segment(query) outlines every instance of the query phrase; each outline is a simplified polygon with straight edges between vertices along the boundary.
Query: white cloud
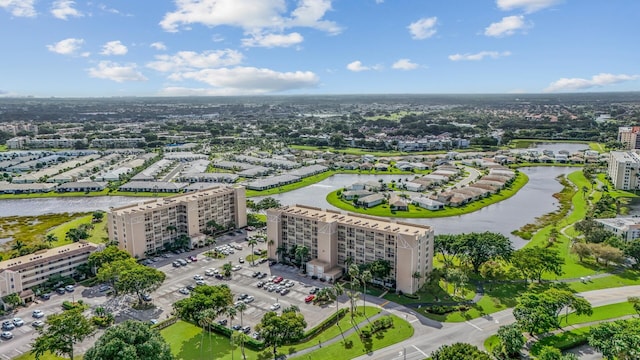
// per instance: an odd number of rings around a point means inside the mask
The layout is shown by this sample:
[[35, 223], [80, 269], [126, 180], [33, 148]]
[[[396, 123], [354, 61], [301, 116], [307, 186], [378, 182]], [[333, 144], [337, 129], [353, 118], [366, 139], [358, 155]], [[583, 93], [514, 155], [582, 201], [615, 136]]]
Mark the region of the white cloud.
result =
[[525, 30], [533, 26], [529, 23], [526, 23], [524, 16], [520, 15], [518, 16], [514, 15], [514, 16], [503, 17], [500, 22], [490, 24], [485, 30], [484, 34], [487, 36], [496, 37], [500, 37], [513, 35], [518, 30]]
[[156, 61], [150, 62], [145, 66], [161, 72], [180, 71], [188, 71], [198, 69], [222, 67], [237, 65], [241, 63], [243, 59], [243, 55], [236, 50], [226, 49], [227, 50], [206, 51], [199, 53], [191, 51], [183, 51], [179, 52], [174, 55], [155, 55]]
[[363, 65], [361, 61], [353, 61], [347, 65], [347, 69], [354, 72], [358, 72], [371, 70], [371, 68]]
[[577, 78], [562, 78], [550, 84], [544, 91], [549, 92], [568, 91], [581, 90], [615, 84], [622, 82], [640, 79], [640, 75], [615, 74], [605, 73], [601, 73], [591, 77], [591, 79]]
[[564, 0], [497, 0], [496, 3], [498, 7], [502, 10], [507, 11], [515, 9], [522, 9], [528, 13], [532, 13], [555, 5], [562, 2]]
[[323, 20], [324, 15], [331, 9], [331, 0], [298, 0], [298, 6], [288, 16], [286, 2], [282, 0], [175, 0], [176, 11], [166, 13], [159, 25], [167, 32], [177, 32], [181, 26], [187, 26], [193, 24], [200, 24], [211, 27], [224, 25], [239, 27], [249, 33], [266, 29], [280, 30], [297, 26], [316, 28], [333, 34], [341, 32], [340, 26], [331, 21]]
[[64, 55], [75, 55], [80, 48], [84, 42], [84, 39], [69, 38], [60, 41], [54, 44], [46, 45], [47, 49], [52, 52]]
[[123, 44], [119, 41], [109, 41], [103, 45], [101, 54], [104, 55], [124, 55], [128, 52], [128, 48]]
[[419, 67], [419, 65], [410, 61], [410, 59], [399, 59], [399, 60], [395, 62], [392, 66], [393, 69], [404, 70], [411, 70], [415, 69]]
[[167, 49], [166, 45], [162, 42], [155, 42], [151, 44], [150, 43], [150, 47], [154, 48], [154, 49], [162, 51], [167, 50]]
[[197, 71], [171, 74], [170, 79], [175, 81], [186, 80], [193, 80], [205, 83], [215, 88], [210, 91], [241, 94], [260, 94], [315, 87], [320, 81], [315, 73], [308, 71], [282, 72], [277, 72], [270, 69], [250, 67], [237, 67], [233, 68], [205, 69]]
[[510, 56], [512, 52], [506, 51], [501, 52], [493, 51], [483, 51], [473, 54], [468, 53], [464, 54], [454, 54], [448, 56], [449, 60], [454, 61], [478, 61], [482, 60], [487, 57], [495, 59], [502, 57]]
[[74, 8], [75, 4], [75, 1], [69, 0], [59, 0], [55, 1], [54, 0], [51, 10], [53, 16], [59, 19], [66, 20], [70, 17], [80, 17], [84, 16], [82, 12]]
[[436, 31], [435, 27], [437, 24], [437, 17], [432, 17], [428, 18], [423, 18], [415, 22], [411, 23], [408, 27], [413, 39], [417, 39], [419, 40], [429, 38], [435, 35]]
[[144, 75], [137, 70], [136, 64], [129, 64], [123, 65], [110, 61], [100, 61], [97, 66], [88, 69], [89, 74], [91, 77], [110, 80], [117, 82], [134, 81], [146, 81], [147, 79]]
[[302, 35], [296, 32], [288, 34], [255, 34], [250, 38], [241, 39], [243, 46], [248, 47], [265, 47], [269, 48], [278, 47], [287, 47], [301, 43], [304, 39]]
[[35, 0], [0, 0], [0, 8], [3, 8], [8, 11], [14, 16], [19, 17], [36, 17], [37, 14], [34, 7]]

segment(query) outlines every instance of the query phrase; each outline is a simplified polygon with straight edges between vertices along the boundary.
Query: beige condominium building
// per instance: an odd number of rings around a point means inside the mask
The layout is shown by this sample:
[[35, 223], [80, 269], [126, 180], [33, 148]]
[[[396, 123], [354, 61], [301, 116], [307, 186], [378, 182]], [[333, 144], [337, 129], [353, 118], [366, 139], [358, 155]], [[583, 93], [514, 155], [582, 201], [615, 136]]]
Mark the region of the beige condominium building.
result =
[[275, 259], [285, 249], [289, 249], [304, 245], [309, 251], [309, 260], [306, 264], [307, 274], [323, 279], [334, 280], [339, 277], [350, 260], [357, 264], [369, 263], [379, 259], [388, 260], [391, 266], [391, 274], [385, 281], [394, 285], [396, 289], [408, 293], [415, 293], [425, 282], [433, 267], [434, 229], [428, 226], [391, 221], [387, 219], [321, 209], [299, 205], [271, 209], [267, 211], [267, 236], [269, 257]]
[[67, 245], [50, 249], [46, 249], [38, 251], [32, 254], [22, 256], [0, 262], [0, 298], [13, 293], [17, 293], [26, 301], [32, 300], [33, 293], [28, 290], [45, 282], [53, 275], [59, 275], [65, 277], [74, 275], [77, 267], [82, 264], [86, 263], [90, 254], [95, 251], [100, 249], [104, 246], [86, 242], [78, 242]]
[[626, 152], [616, 151], [612, 151], [609, 156], [608, 169], [607, 175], [611, 178], [611, 182], [615, 189], [626, 190], [635, 190], [640, 188], [640, 156], [638, 153], [631, 151]]
[[148, 253], [152, 253], [163, 249], [183, 235], [187, 235], [190, 242], [189, 246], [194, 247], [204, 245], [205, 233], [208, 226], [213, 222], [226, 228], [237, 228], [246, 226], [246, 196], [244, 187], [219, 186], [204, 190], [142, 202], [137, 204], [111, 209], [108, 213], [108, 232], [110, 241], [118, 243], [119, 248], [126, 251], [135, 257], [142, 258]]

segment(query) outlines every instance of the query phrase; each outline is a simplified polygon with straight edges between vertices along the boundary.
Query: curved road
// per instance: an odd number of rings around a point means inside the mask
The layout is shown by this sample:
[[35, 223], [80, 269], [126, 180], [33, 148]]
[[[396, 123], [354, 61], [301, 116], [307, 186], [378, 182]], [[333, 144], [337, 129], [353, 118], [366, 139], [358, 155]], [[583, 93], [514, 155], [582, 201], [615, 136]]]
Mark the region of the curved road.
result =
[[[426, 318], [404, 307], [396, 307], [396, 309], [389, 309], [384, 307], [397, 315], [403, 316], [414, 325], [415, 331], [413, 336], [407, 340], [356, 358], [357, 359], [373, 359], [398, 360], [402, 359], [413, 360], [422, 360], [428, 357], [432, 352], [442, 345], [458, 342], [466, 342], [482, 348], [485, 339], [493, 334], [495, 334], [500, 326], [515, 322], [511, 309], [505, 310], [476, 319], [461, 323], [441, 323]], [[640, 285], [626, 287], [589, 291], [580, 294], [595, 307], [616, 303], [623, 302], [630, 296], [638, 296], [640, 292]]]

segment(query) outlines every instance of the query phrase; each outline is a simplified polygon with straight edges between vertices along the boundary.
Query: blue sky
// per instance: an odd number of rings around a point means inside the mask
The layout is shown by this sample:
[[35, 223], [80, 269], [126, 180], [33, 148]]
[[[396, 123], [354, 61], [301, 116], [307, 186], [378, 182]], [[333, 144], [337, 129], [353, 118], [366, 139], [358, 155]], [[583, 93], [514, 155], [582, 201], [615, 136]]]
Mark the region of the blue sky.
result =
[[610, 91], [640, 91], [640, 49], [638, 45], [640, 0], [217, 0], [100, 0], [82, 1], [60, 0], [0, 0], [0, 96], [68, 97], [299, 94], [434, 93], [520, 93]]

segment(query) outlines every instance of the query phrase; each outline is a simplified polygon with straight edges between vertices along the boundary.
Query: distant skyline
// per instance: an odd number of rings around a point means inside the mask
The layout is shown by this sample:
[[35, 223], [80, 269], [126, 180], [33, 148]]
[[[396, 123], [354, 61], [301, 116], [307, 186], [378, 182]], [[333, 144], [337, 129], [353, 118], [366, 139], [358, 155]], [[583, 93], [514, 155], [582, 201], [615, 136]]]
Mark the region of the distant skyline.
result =
[[203, 0], [74, 1], [70, 0], [0, 0], [0, 96], [72, 97], [222, 95], [361, 94], [443, 94], [600, 92], [640, 90], [640, 49], [638, 45], [640, 0]]

